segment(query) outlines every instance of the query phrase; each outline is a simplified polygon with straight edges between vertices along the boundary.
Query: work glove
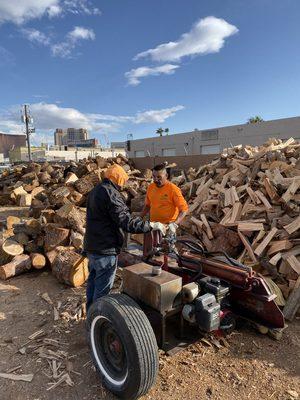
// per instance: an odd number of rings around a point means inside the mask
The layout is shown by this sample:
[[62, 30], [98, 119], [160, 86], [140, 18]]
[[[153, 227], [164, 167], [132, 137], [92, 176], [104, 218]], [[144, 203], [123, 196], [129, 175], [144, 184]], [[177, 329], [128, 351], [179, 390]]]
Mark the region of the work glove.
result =
[[169, 233], [173, 234], [174, 236], [176, 233], [176, 229], [177, 231], [178, 225], [174, 222], [173, 222], [168, 225], [168, 229]]
[[153, 230], [158, 230], [162, 233], [163, 237], [166, 233], [166, 229], [165, 225], [159, 222], [150, 222], [150, 225]]

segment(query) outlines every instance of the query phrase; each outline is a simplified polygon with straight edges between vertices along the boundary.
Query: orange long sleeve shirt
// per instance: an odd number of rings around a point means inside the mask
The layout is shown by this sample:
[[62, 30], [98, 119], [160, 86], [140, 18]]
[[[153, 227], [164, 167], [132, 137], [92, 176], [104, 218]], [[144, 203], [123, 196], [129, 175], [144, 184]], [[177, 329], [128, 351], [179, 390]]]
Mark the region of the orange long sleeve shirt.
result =
[[155, 222], [168, 223], [173, 222], [178, 218], [179, 212], [188, 210], [188, 206], [182, 194], [180, 189], [174, 184], [168, 181], [165, 185], [161, 187], [157, 187], [155, 183], [152, 183], [148, 186], [145, 204], [150, 207], [150, 221]]

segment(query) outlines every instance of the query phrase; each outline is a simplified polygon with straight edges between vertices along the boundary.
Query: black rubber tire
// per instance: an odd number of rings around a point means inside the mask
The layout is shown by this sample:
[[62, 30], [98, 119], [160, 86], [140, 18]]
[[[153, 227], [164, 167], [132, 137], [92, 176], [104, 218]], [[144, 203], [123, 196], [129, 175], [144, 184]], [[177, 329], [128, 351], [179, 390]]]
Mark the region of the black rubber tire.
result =
[[[92, 356], [95, 365], [105, 387], [117, 396], [127, 400], [136, 399], [146, 393], [154, 383], [156, 379], [158, 371], [158, 351], [156, 339], [153, 330], [147, 317], [138, 304], [131, 298], [124, 294], [113, 294], [103, 297], [94, 303], [90, 308], [87, 317], [87, 327]], [[98, 358], [102, 355], [96, 350], [95, 337], [97, 328], [95, 328], [101, 319], [103, 321], [108, 320], [116, 331], [122, 344], [125, 353], [127, 374], [126, 372], [123, 383], [121, 379], [117, 385], [113, 381], [113, 376], [109, 376], [109, 370], [105, 368], [104, 362]]]

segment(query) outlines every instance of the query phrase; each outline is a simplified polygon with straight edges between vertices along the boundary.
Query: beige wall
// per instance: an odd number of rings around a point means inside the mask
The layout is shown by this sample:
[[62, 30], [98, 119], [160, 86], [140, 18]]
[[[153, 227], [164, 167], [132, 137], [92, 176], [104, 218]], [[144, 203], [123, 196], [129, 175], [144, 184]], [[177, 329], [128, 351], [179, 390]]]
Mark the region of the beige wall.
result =
[[[200, 155], [204, 149], [206, 151], [208, 147], [204, 148], [200, 146], [209, 146], [214, 151], [219, 148], [221, 152], [224, 148], [240, 144], [260, 145], [267, 141], [270, 137], [274, 137], [282, 139], [287, 139], [291, 137], [300, 140], [300, 117], [282, 119], [263, 122], [255, 124], [243, 124], [206, 130], [189, 132], [161, 137], [155, 137], [130, 141], [130, 150], [128, 154], [131, 158], [137, 155], [141, 156], [143, 151], [145, 157], [162, 156], [166, 149], [175, 149], [175, 156], [194, 155]], [[215, 139], [207, 140], [210, 135]]]

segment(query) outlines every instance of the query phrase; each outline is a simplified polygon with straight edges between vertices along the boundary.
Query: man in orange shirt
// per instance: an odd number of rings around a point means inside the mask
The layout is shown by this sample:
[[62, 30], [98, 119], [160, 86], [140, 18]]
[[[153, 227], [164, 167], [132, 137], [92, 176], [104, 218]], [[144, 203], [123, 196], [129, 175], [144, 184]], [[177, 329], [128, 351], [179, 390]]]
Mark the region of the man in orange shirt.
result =
[[159, 222], [165, 224], [169, 224], [169, 230], [173, 233], [175, 233], [178, 226], [185, 216], [188, 210], [188, 206], [179, 188], [174, 184], [168, 180], [168, 176], [165, 164], [161, 164], [153, 167], [153, 183], [150, 184], [147, 190], [145, 205], [141, 215], [142, 217], [150, 212], [150, 222]]

